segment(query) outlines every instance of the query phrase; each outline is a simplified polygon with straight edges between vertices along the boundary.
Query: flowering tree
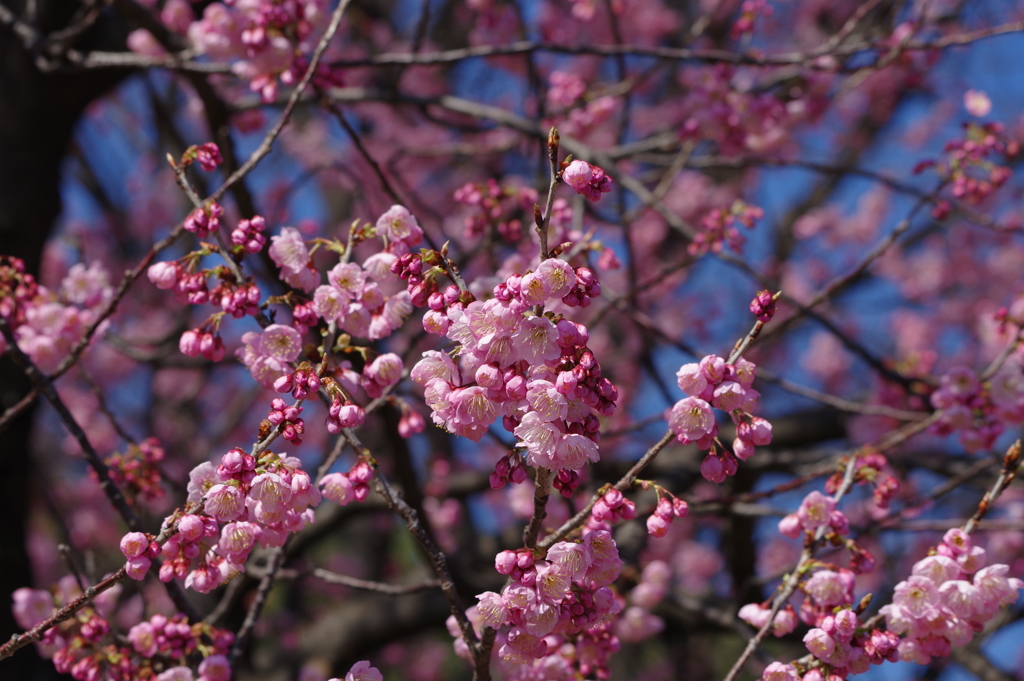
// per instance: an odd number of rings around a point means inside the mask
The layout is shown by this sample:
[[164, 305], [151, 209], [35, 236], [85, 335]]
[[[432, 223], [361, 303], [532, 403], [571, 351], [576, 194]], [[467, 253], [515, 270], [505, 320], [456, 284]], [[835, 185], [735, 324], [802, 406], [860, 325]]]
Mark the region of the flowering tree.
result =
[[231, 679], [740, 679], [836, 681], [896, 664], [934, 675], [955, 664], [985, 681], [1003, 681], [1023, 664], [998, 640], [1022, 636], [1016, 604], [1024, 573], [1024, 495], [1017, 486], [1024, 418], [1024, 242], [1015, 167], [1024, 135], [1024, 91], [1013, 60], [1024, 54], [1024, 12], [1008, 3], [763, 0], [569, 0], [390, 3], [310, 0], [89, 2], [74, 5], [0, 2], [0, 334], [5, 523], [0, 539], [13, 620], [0, 619], [0, 669], [5, 677], [227, 681]]

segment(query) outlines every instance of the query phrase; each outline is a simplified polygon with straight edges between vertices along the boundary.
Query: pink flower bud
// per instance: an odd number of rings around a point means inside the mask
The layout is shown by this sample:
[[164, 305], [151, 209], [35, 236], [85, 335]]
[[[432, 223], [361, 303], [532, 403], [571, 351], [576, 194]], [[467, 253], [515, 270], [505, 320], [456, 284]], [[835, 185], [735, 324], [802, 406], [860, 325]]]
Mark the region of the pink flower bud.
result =
[[724, 482], [726, 477], [721, 460], [716, 455], [708, 454], [701, 464], [700, 469], [702, 476], [710, 482], [719, 483]]
[[782, 535], [795, 539], [801, 536], [802, 532], [802, 528], [799, 517], [795, 514], [790, 514], [779, 520], [778, 529]]
[[507, 575], [511, 574], [512, 570], [517, 566], [518, 558], [517, 554], [515, 552], [506, 550], [499, 553], [495, 559], [495, 569], [500, 574]]
[[129, 577], [135, 580], [142, 580], [153, 562], [148, 557], [142, 556], [138, 556], [129, 559], [126, 564], [126, 571]]
[[649, 534], [655, 537], [663, 537], [667, 532], [672, 516], [667, 518], [653, 514], [647, 518], [646, 524], [647, 528]]
[[123, 537], [120, 543], [120, 548], [122, 552], [127, 559], [132, 559], [142, 555], [148, 550], [149, 541], [144, 533], [138, 532], [130, 532]]
[[173, 262], [159, 262], [149, 267], [147, 271], [147, 276], [152, 283], [160, 289], [165, 290], [172, 289], [177, 283], [180, 272], [179, 266]]
[[203, 536], [204, 529], [204, 525], [201, 519], [197, 515], [187, 514], [182, 517], [178, 522], [177, 527], [179, 533], [184, 540], [189, 542], [194, 541]]
[[776, 309], [776, 303], [771, 293], [764, 289], [757, 294], [750, 304], [750, 310], [760, 322], [769, 322], [772, 318]]

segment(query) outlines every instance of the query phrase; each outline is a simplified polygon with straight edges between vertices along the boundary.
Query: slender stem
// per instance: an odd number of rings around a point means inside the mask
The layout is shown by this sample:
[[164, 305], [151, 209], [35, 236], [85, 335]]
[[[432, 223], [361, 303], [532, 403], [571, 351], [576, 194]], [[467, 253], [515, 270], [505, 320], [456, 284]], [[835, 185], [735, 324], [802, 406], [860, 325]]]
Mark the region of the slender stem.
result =
[[246, 614], [245, 620], [236, 634], [236, 638], [229, 655], [229, 661], [232, 669], [236, 668], [240, 657], [255, 625], [258, 620], [274, 582], [278, 570], [283, 562], [287, 540], [283, 546], [274, 548], [269, 554], [267, 567], [261, 579], [254, 598]]
[[[7, 342], [8, 348], [16, 365], [20, 367], [57, 412], [68, 431], [78, 443], [86, 460], [98, 478], [100, 486], [111, 504], [132, 531], [143, 532], [144, 528], [138, 516], [129, 505], [123, 493], [110, 476], [108, 468], [89, 440], [85, 432], [70, 411], [53, 386], [19, 347], [8, 322], [5, 318], [0, 317], [0, 331]], [[187, 615], [191, 621], [199, 621], [200, 615], [188, 601], [179, 582], [172, 581], [166, 584], [168, 594], [179, 610]]]
[[360, 579], [317, 568], [312, 571], [312, 575], [328, 583], [341, 585], [356, 589], [384, 594], [390, 596], [406, 595], [439, 588], [442, 583], [436, 579], [410, 585], [394, 585]]
[[[651, 447], [631, 469], [617, 482], [612, 487], [623, 492], [633, 485], [641, 473], [657, 456], [663, 449], [675, 439], [674, 433], [670, 429], [655, 445]], [[555, 543], [568, 536], [571, 532], [585, 523], [595, 505], [603, 496], [604, 492], [598, 492], [592, 498], [585, 508], [567, 521], [559, 528], [547, 536], [537, 544], [538, 548], [547, 549]]]
[[[724, 681], [734, 681], [745, 664], [756, 651], [773, 625], [775, 617], [795, 592], [806, 568], [823, 542], [826, 527], [819, 527], [813, 538], [807, 538], [799, 563], [787, 578], [780, 593], [775, 599], [766, 621], [747, 645], [726, 676]], [[856, 455], [852, 455], [847, 461], [845, 473], [841, 484], [834, 497], [837, 504], [851, 487], [854, 481], [857, 468], [856, 463]]]
[[83, 593], [58, 611], [25, 633], [13, 635], [9, 641], [0, 647], [0, 660], [10, 657], [17, 650], [33, 642], [40, 641], [48, 630], [73, 617], [75, 613], [87, 605], [100, 594], [127, 578], [126, 568], [122, 567], [121, 569], [92, 587], [85, 589]]
[[549, 499], [551, 469], [539, 467], [536, 470], [534, 504], [533, 514], [523, 533], [524, 546], [528, 548], [534, 548], [546, 514], [546, 506]]
[[553, 127], [549, 130], [547, 143], [549, 166], [549, 184], [544, 210], [542, 214], [539, 207], [535, 203], [534, 210], [535, 223], [540, 243], [540, 250], [539, 259], [541, 263], [550, 256], [548, 240], [549, 234], [549, 227], [555, 191], [559, 180], [559, 151], [560, 137], [557, 128]]

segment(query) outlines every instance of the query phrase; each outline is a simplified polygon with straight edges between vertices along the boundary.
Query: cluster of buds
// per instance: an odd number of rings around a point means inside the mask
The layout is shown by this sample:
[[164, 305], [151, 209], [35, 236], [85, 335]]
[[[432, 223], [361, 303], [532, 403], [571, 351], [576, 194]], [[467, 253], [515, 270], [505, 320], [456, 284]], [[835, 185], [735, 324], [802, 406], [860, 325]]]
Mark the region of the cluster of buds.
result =
[[373, 466], [364, 459], [359, 459], [347, 473], [332, 473], [325, 476], [321, 482], [324, 497], [343, 506], [353, 501], [364, 502], [369, 493], [369, 484], [373, 478]]
[[607, 193], [612, 191], [613, 180], [607, 176], [602, 168], [580, 160], [574, 160], [565, 167], [561, 174], [561, 179], [579, 194], [594, 202], [598, 201], [603, 193]]
[[941, 379], [939, 388], [933, 392], [930, 398], [932, 406], [941, 410], [940, 417], [930, 428], [932, 433], [943, 437], [957, 431], [959, 441], [967, 452], [973, 453], [990, 449], [1005, 429], [1003, 421], [1018, 423], [1024, 416], [1024, 383], [1020, 379], [1020, 361], [1013, 357], [985, 384], [972, 368], [961, 366], [952, 367]]
[[426, 306], [431, 295], [437, 292], [438, 286], [433, 271], [429, 269], [425, 276], [423, 255], [407, 253], [392, 261], [390, 266], [391, 272], [407, 282], [407, 287], [411, 297], [412, 304], [417, 307]]
[[521, 218], [513, 216], [520, 212], [527, 214], [538, 199], [537, 191], [531, 188], [509, 185], [501, 187], [495, 179], [488, 179], [486, 183], [468, 183], [454, 192], [454, 200], [459, 203], [473, 207], [476, 211], [465, 218], [465, 232], [467, 237], [477, 237], [482, 235], [488, 226], [492, 226], [503, 239], [511, 243], [516, 243], [521, 239], [523, 231], [523, 223]]
[[713, 209], [701, 219], [701, 231], [697, 233], [688, 247], [689, 254], [693, 256], [702, 255], [710, 251], [717, 253], [727, 244], [738, 253], [742, 250], [745, 240], [737, 228], [737, 224], [743, 225], [748, 229], [752, 229], [756, 221], [763, 217], [763, 210], [759, 207], [738, 200], [728, 209]]
[[[34, 277], [25, 271], [25, 264], [23, 260], [10, 256], [0, 256], [0, 315], [6, 319], [14, 331], [25, 322], [25, 307], [39, 295], [39, 287]], [[0, 336], [0, 352], [5, 346], [5, 340]]]
[[332, 400], [325, 423], [328, 432], [335, 434], [346, 428], [354, 428], [363, 424], [365, 420], [365, 410], [347, 399], [343, 400], [341, 394], [335, 393]]
[[[914, 169], [915, 174], [934, 166], [939, 175], [951, 183], [951, 192], [953, 196], [973, 204], [981, 202], [1004, 184], [1012, 173], [1008, 166], [999, 165], [988, 158], [993, 155], [1002, 155], [1009, 160], [1015, 158], [1020, 152], [1020, 143], [1005, 136], [1003, 126], [998, 123], [982, 124], [972, 122], [964, 124], [965, 138], [951, 141], [945, 145], [944, 151], [948, 156], [948, 164], [940, 165], [933, 160], [927, 160], [917, 164]], [[946, 200], [939, 200], [931, 213], [938, 219], [946, 218], [952, 208]]]
[[272, 426], [279, 428], [282, 437], [295, 445], [301, 444], [301, 436], [304, 432], [304, 422], [298, 415], [303, 411], [303, 407], [297, 405], [289, 406], [282, 399], [276, 398], [271, 402], [271, 410], [266, 420]]
[[584, 267], [580, 267], [575, 270], [577, 281], [576, 286], [562, 298], [562, 302], [570, 307], [577, 307], [587, 308], [591, 303], [592, 299], [601, 295], [601, 286], [593, 272], [588, 268]]
[[[150, 278], [161, 288], [173, 288], [177, 295], [185, 298], [188, 303], [199, 305], [209, 302], [210, 294], [207, 285], [207, 273], [203, 271], [191, 273], [186, 273], [175, 263], [159, 263], [149, 268]], [[162, 284], [165, 280], [169, 280], [173, 274], [175, 278], [170, 287]], [[160, 277], [159, 281], [153, 277]]]
[[219, 362], [225, 357], [226, 349], [220, 336], [198, 327], [184, 332], [179, 342], [179, 350], [184, 354], [191, 357], [201, 357], [214, 362]]
[[315, 309], [313, 301], [303, 301], [295, 304], [292, 309], [292, 322], [291, 326], [302, 336], [312, 328], [316, 327], [319, 322], [319, 317]]
[[491, 490], [499, 490], [510, 482], [514, 484], [521, 484], [526, 481], [526, 467], [522, 464], [522, 459], [517, 451], [513, 450], [500, 459], [495, 465], [495, 469], [488, 478]]
[[224, 213], [223, 207], [217, 203], [212, 203], [207, 206], [196, 208], [186, 219], [184, 223], [184, 228], [188, 231], [194, 233], [196, 237], [202, 239], [220, 228], [220, 219]]
[[660, 487], [656, 489], [658, 493], [658, 502], [654, 511], [648, 518], [646, 522], [648, 533], [655, 537], [663, 537], [667, 532], [670, 524], [676, 517], [683, 518], [687, 517], [689, 512], [687, 501], [675, 497]]
[[581, 483], [581, 477], [578, 471], [562, 469], [558, 471], [551, 485], [565, 498], [571, 498]]
[[273, 384], [273, 389], [279, 393], [291, 393], [292, 397], [297, 400], [306, 398], [311, 393], [315, 393], [321, 388], [321, 380], [318, 374], [307, 363], [303, 363], [296, 371], [279, 377]]
[[397, 428], [399, 435], [406, 439], [411, 438], [414, 434], [424, 432], [426, 423], [423, 416], [417, 411], [408, 406], [403, 400], [394, 400], [400, 404], [401, 414]]
[[514, 484], [520, 484], [526, 481], [527, 477], [526, 468], [519, 453], [515, 450], [513, 450], [499, 460], [495, 466], [494, 470], [489, 477], [489, 483], [492, 489], [500, 489], [510, 482]]
[[231, 232], [230, 237], [231, 243], [237, 246], [242, 246], [247, 253], [256, 253], [262, 250], [266, 243], [266, 238], [263, 233], [266, 226], [264, 218], [256, 214], [253, 218], [240, 220], [237, 227]]
[[181, 157], [180, 166], [185, 167], [190, 165], [194, 162], [198, 162], [201, 168], [207, 172], [211, 172], [224, 162], [218, 147], [215, 143], [209, 142], [201, 145], [194, 145], [188, 148]]
[[624, 496], [621, 491], [613, 487], [606, 492], [594, 505], [586, 527], [590, 529], [600, 529], [609, 530], [614, 525], [624, 520], [630, 520], [636, 517], [637, 511], [635, 503]]
[[257, 285], [251, 282], [244, 285], [236, 285], [227, 281], [222, 281], [210, 294], [213, 300], [218, 302], [224, 312], [237, 319], [247, 315], [254, 316], [259, 315], [259, 305], [261, 297], [261, 293]]
[[885, 456], [880, 452], [868, 450], [862, 453], [858, 453], [855, 459], [841, 466], [825, 483], [825, 491], [831, 495], [836, 493], [842, 482], [845, 471], [845, 465], [853, 465], [857, 467], [855, 478], [855, 482], [860, 485], [869, 484], [873, 486], [873, 503], [880, 509], [887, 509], [891, 499], [900, 489], [899, 479], [887, 471], [888, 462]]
[[766, 323], [770, 321], [774, 315], [776, 310], [776, 297], [766, 290], [761, 290], [751, 302], [749, 308], [751, 313], [761, 322]]
[[965, 139], [948, 142], [944, 150], [949, 156], [948, 176], [952, 183], [951, 195], [973, 203], [978, 203], [990, 195], [1007, 181], [1011, 174], [1011, 169], [988, 160], [989, 155], [1000, 154], [1011, 160], [1019, 153], [1019, 145], [1016, 141], [1005, 139], [1003, 126], [998, 123], [979, 124], [971, 122], [964, 125], [966, 132]]
[[164, 490], [161, 484], [162, 477], [159, 466], [166, 453], [156, 438], [151, 437], [137, 444], [129, 444], [127, 450], [123, 453], [116, 452], [107, 457], [105, 461], [110, 477], [130, 501], [137, 498], [156, 499], [163, 496]]

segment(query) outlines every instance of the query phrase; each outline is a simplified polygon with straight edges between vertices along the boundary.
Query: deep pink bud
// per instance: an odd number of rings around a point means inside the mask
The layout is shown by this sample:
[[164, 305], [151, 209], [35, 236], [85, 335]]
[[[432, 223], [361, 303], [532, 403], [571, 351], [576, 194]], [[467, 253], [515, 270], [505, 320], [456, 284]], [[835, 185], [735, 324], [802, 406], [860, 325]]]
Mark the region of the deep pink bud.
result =
[[511, 574], [512, 570], [517, 566], [518, 558], [517, 554], [513, 551], [505, 550], [496, 555], [495, 562], [495, 568], [500, 574], [507, 575]]
[[771, 293], [766, 290], [761, 290], [751, 302], [749, 308], [752, 314], [754, 314], [759, 321], [764, 322], [770, 321], [774, 314], [776, 309], [776, 303]]

